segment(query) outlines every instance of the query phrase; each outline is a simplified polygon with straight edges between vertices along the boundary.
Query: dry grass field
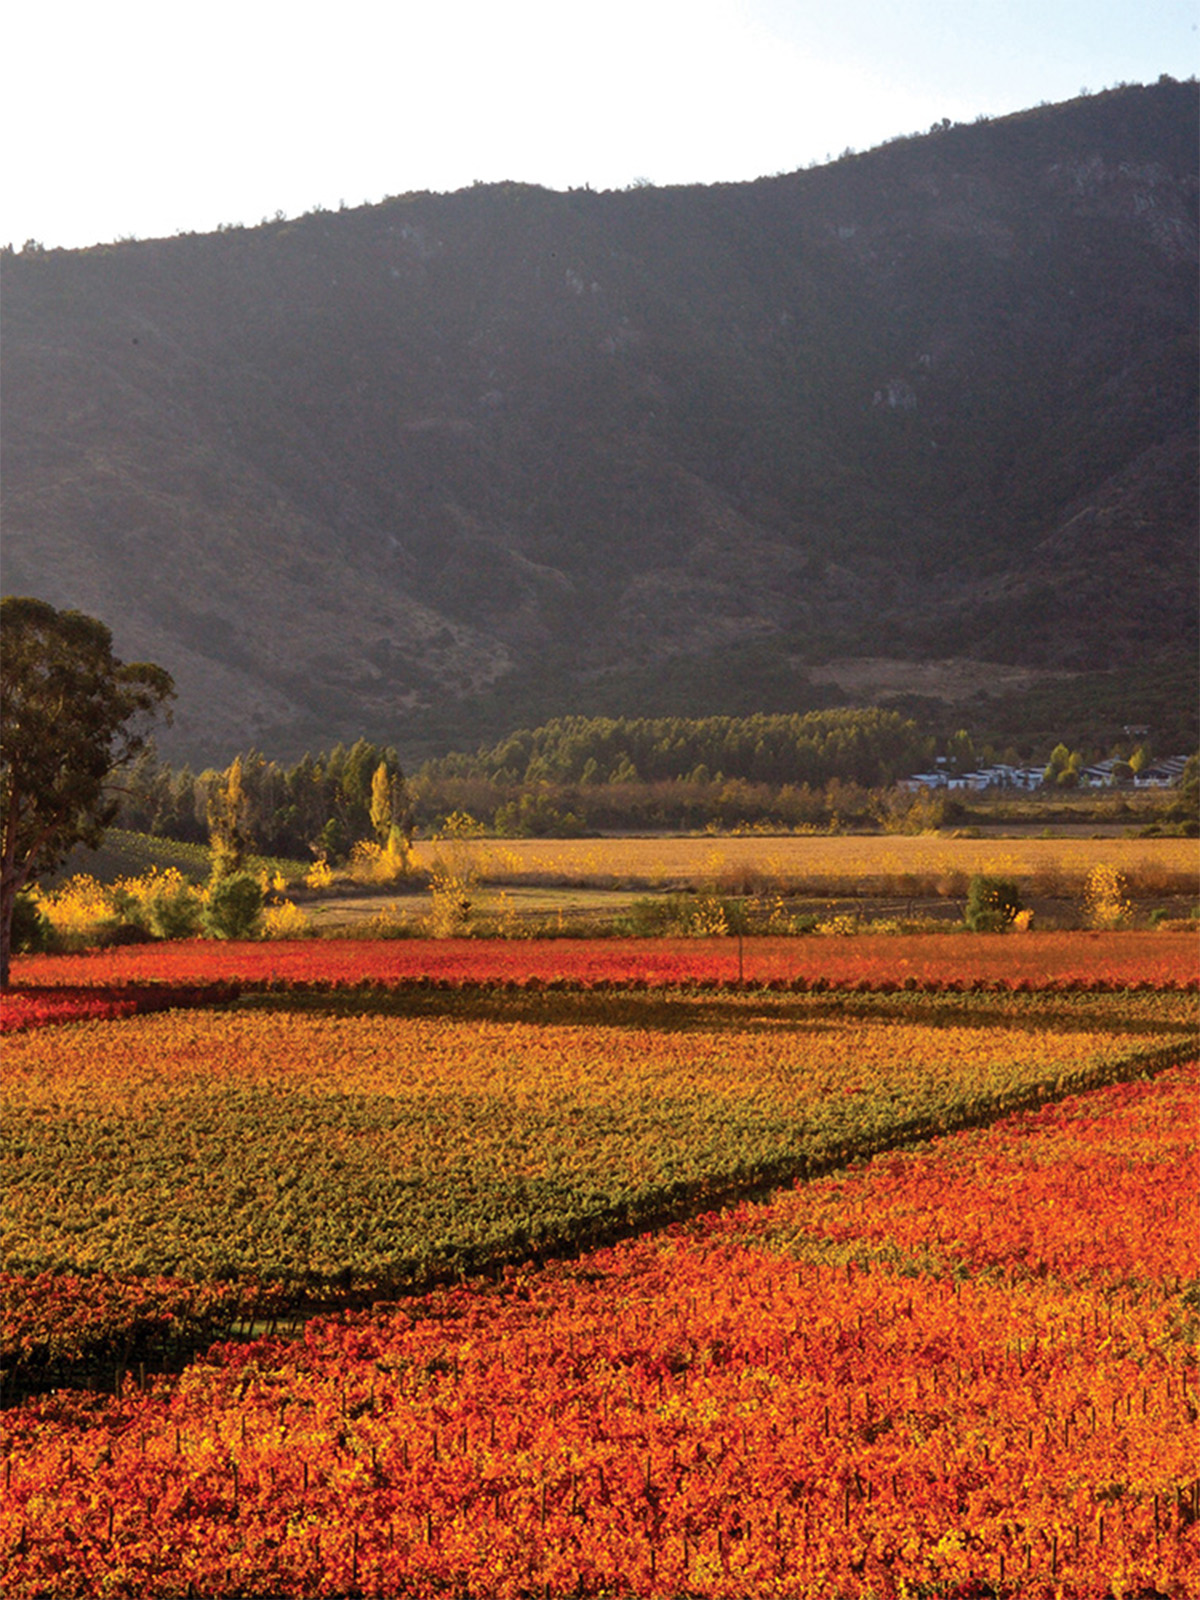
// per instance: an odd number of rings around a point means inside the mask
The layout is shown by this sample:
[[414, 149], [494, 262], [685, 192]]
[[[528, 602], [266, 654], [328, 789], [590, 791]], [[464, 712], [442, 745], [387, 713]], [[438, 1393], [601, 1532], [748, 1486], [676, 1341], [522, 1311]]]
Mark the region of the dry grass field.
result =
[[1131, 896], [1194, 895], [1200, 883], [1200, 844], [1191, 839], [1067, 838], [991, 839], [879, 836], [806, 836], [640, 837], [582, 840], [496, 840], [422, 841], [415, 847], [416, 863], [424, 869], [452, 856], [456, 867], [468, 867], [480, 882], [502, 885], [568, 884], [587, 887], [662, 890], [692, 887], [730, 894], [777, 893], [808, 896], [962, 897], [973, 874], [984, 873], [1013, 878], [1029, 896], [1070, 897], [1082, 895], [1090, 872], [1099, 865], [1119, 871]]

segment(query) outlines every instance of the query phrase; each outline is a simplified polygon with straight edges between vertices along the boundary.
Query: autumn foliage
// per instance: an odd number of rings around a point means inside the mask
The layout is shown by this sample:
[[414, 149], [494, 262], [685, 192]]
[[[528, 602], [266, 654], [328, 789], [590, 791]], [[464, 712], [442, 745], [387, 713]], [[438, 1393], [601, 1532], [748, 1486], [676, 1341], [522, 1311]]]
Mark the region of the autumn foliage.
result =
[[667, 1220], [695, 1207], [1058, 1094], [1172, 1061], [1192, 1049], [1189, 998], [1173, 994], [1061, 996], [1052, 1010], [1040, 995], [869, 996], [570, 994], [558, 996], [438, 996], [415, 1010], [280, 997], [234, 1011], [185, 1011], [24, 1033], [6, 1045], [6, 1096], [24, 1131], [7, 1162], [0, 1250], [9, 1270], [163, 1272], [206, 1281], [232, 1276], [294, 1285], [299, 1295], [368, 1284], [391, 1293], [537, 1251], [560, 1250]]
[[0, 1362], [7, 1396], [0, 1541], [6, 1600], [192, 1597], [726, 1600], [1000, 1600], [1187, 1600], [1200, 1577], [1196, 1343], [1200, 1295], [1194, 947], [1167, 935], [1041, 935], [1041, 971], [1021, 965], [1039, 938], [811, 941], [787, 941], [790, 969], [771, 974], [772, 945], [749, 948], [765, 976], [731, 980], [729, 942], [157, 946], [23, 965], [25, 1014], [5, 1044]]
[[176, 1381], [124, 1386], [119, 1398], [62, 1395], [12, 1412], [1, 1533], [12, 1595], [146, 1594], [433, 1595], [627, 1594], [657, 1596], [985, 1594], [1085, 1596], [1192, 1593], [1197, 1567], [1194, 1307], [1180, 1286], [1196, 1278], [1196, 1151], [1188, 1126], [1200, 1080], [1192, 1067], [1073, 1101], [799, 1188], [764, 1207], [743, 1207], [566, 1264], [392, 1308], [310, 1323], [303, 1340], [219, 1346]]
[[[199, 1001], [220, 985], [248, 988], [292, 986], [450, 984], [655, 985], [734, 984], [740, 982], [810, 988], [960, 988], [980, 983], [1015, 988], [1137, 986], [1167, 988], [1200, 986], [1196, 941], [1191, 933], [1129, 932], [1111, 933], [1059, 932], [951, 937], [872, 935], [825, 939], [767, 938], [745, 940], [740, 963], [735, 939], [424, 940], [223, 942], [189, 941], [124, 946], [71, 956], [30, 956], [14, 958], [14, 991], [0, 997], [0, 1028], [14, 1028], [78, 1015], [112, 1015], [154, 1006], [160, 985], [177, 991], [171, 1003], [188, 1004], [187, 989], [200, 990]], [[78, 991], [77, 1001], [53, 992], [66, 988]]]

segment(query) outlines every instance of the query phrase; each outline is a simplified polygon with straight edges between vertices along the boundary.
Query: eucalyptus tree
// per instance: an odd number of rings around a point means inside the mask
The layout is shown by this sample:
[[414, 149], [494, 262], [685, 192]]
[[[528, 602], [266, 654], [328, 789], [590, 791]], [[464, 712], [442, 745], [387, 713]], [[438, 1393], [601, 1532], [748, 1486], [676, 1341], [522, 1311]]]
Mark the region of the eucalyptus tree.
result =
[[111, 630], [98, 619], [30, 597], [7, 597], [0, 601], [0, 987], [8, 987], [14, 910], [18, 893], [58, 866], [77, 842], [96, 847], [118, 807], [109, 785], [113, 773], [135, 759], [145, 746], [153, 717], [175, 696], [171, 676], [161, 667], [147, 663], [123, 663], [113, 653]]

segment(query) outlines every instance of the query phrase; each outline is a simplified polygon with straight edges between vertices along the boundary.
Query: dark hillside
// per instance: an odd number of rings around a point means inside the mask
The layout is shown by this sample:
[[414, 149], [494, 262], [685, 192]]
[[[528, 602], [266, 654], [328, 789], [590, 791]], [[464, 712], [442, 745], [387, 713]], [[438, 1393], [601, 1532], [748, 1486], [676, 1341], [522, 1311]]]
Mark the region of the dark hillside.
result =
[[805, 668], [830, 656], [971, 657], [1039, 669], [1121, 669], [1196, 644], [1197, 88], [1167, 81], [906, 140], [819, 169], [743, 185], [560, 194], [515, 184], [406, 196], [370, 208], [200, 236], [4, 258], [4, 588], [88, 609], [112, 623], [122, 653], [162, 661], [181, 683], [174, 749], [210, 760], [252, 742], [282, 754], [360, 734], [427, 748], [576, 711], [710, 712], [806, 708], [830, 701]]

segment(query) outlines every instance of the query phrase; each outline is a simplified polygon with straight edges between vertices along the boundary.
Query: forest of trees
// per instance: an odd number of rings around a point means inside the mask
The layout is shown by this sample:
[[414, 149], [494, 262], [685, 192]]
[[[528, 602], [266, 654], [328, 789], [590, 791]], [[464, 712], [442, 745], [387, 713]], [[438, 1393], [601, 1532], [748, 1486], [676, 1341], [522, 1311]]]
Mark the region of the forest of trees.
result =
[[932, 745], [913, 722], [890, 710], [842, 708], [797, 714], [761, 714], [746, 716], [632, 718], [568, 717], [513, 734], [489, 750], [448, 756], [423, 768], [424, 778], [484, 778], [516, 784], [547, 783], [597, 784], [686, 780], [702, 784], [717, 779], [739, 779], [752, 784], [823, 785], [834, 779], [870, 787], [885, 786], [931, 757]]
[[[913, 723], [893, 713], [872, 709], [742, 717], [634, 719], [570, 718], [515, 733], [493, 749], [431, 761], [406, 782], [396, 750], [364, 739], [288, 766], [253, 751], [238, 758], [239, 826], [257, 854], [341, 861], [359, 839], [375, 837], [381, 830], [372, 813], [372, 789], [383, 769], [394, 823], [409, 835], [415, 823], [434, 828], [451, 812], [466, 812], [502, 834], [575, 834], [596, 829], [632, 827], [695, 828], [775, 821], [784, 826], [827, 823], [832, 816], [864, 817], [871, 795], [930, 757], [932, 746]], [[184, 840], [207, 841], [230, 771], [174, 769], [148, 752], [122, 782], [120, 822], [126, 828]]]
[[568, 717], [514, 733], [490, 749], [444, 757], [424, 765], [409, 787], [418, 817], [459, 810], [490, 821], [497, 832], [512, 835], [568, 835], [590, 830], [683, 829], [738, 825], [825, 826], [834, 821], [873, 821], [880, 806], [879, 793], [932, 755], [932, 743], [912, 722], [895, 713], [872, 708], [742, 716], [630, 718]]

